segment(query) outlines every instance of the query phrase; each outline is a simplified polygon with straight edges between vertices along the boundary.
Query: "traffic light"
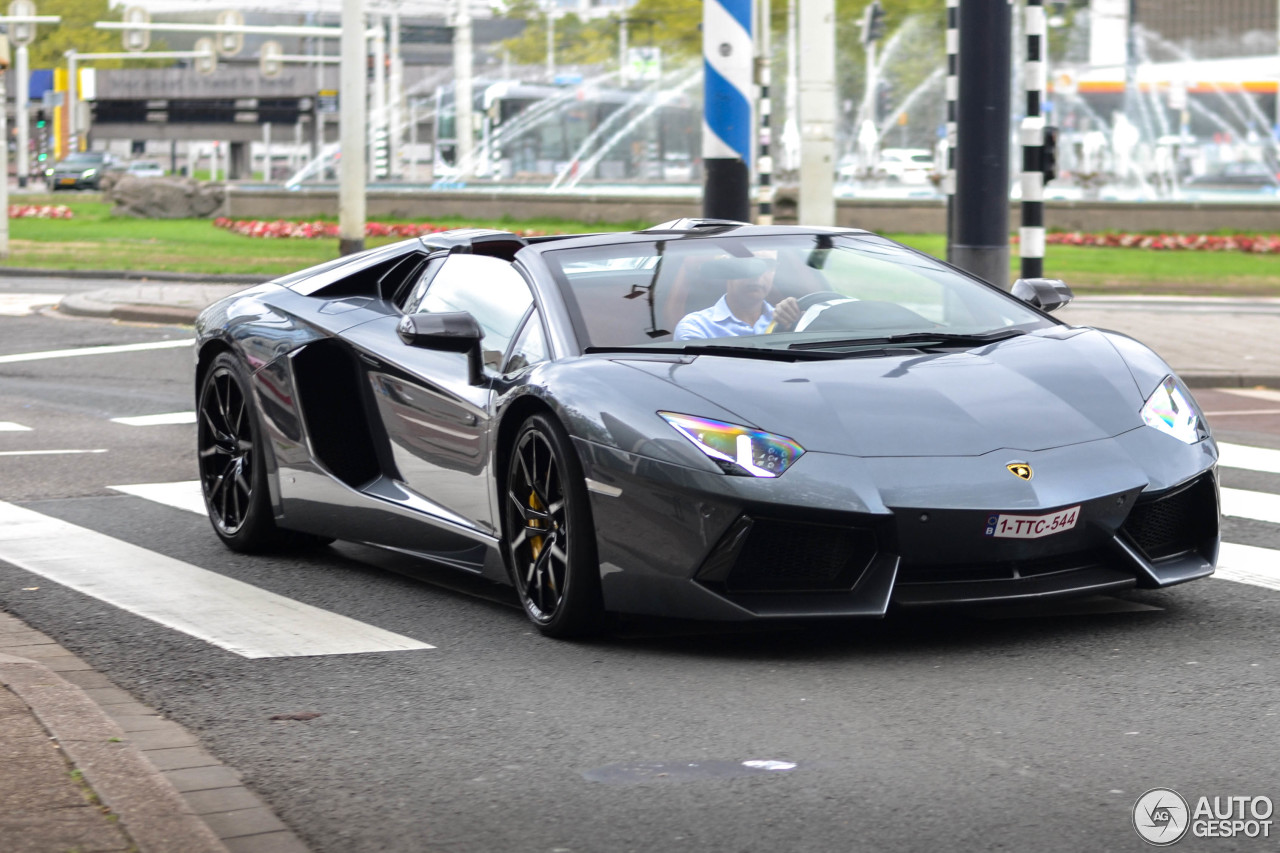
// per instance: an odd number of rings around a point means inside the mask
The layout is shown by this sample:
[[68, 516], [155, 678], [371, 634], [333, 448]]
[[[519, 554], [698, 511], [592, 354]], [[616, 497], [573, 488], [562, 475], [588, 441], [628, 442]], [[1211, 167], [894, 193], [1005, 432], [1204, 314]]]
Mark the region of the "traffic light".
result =
[[865, 8], [862, 23], [862, 40], [865, 46], [879, 40], [884, 36], [886, 30], [885, 13], [883, 8], [878, 0], [874, 0]]
[[46, 127], [47, 122], [45, 109], [41, 108], [36, 110], [36, 127], [41, 129]]
[[1043, 133], [1043, 142], [1041, 166], [1046, 184], [1057, 176], [1057, 148], [1058, 128], [1053, 126], [1045, 126]]

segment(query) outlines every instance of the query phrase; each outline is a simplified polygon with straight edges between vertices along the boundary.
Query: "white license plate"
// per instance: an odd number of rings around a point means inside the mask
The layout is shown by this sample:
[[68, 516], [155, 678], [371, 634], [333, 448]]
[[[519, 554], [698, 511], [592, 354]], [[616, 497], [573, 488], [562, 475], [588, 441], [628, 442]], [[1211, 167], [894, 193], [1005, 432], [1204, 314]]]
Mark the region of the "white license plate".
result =
[[986, 536], [998, 538], [1033, 539], [1060, 533], [1074, 528], [1079, 517], [1080, 505], [1044, 515], [1027, 515], [993, 514], [987, 519]]
[[77, 182], [75, 178], [63, 178], [59, 180], [61, 185], [73, 185]]

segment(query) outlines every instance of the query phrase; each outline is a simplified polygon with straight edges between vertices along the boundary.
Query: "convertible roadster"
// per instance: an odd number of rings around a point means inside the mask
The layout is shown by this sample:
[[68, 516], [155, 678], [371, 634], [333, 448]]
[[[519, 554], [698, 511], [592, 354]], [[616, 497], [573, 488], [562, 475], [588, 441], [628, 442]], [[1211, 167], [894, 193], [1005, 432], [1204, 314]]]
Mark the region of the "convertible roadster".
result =
[[459, 230], [413, 239], [343, 258], [242, 291], [208, 308], [198, 319], [196, 380], [200, 477], [213, 529], [229, 548], [247, 552], [342, 539], [413, 554], [513, 586], [529, 618], [548, 636], [583, 635], [599, 629], [610, 612], [712, 620], [882, 616], [892, 609], [1027, 600], [1175, 584], [1212, 574], [1219, 545], [1217, 449], [1194, 399], [1166, 363], [1145, 346], [1120, 334], [1062, 324], [1046, 313], [1072, 298], [1065, 284], [1045, 279], [1018, 281], [1011, 294], [886, 238], [854, 229], [754, 226], [711, 220], [679, 220], [638, 232], [525, 238], [493, 230]]

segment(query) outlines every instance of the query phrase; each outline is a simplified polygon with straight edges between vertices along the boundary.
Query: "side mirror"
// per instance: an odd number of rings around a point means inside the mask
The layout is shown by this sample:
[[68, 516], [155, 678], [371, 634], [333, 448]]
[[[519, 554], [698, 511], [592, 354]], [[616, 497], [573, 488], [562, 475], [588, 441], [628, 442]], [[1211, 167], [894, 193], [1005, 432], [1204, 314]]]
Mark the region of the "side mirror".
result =
[[1069, 303], [1075, 296], [1068, 285], [1061, 280], [1044, 278], [1030, 278], [1016, 280], [1010, 290], [1013, 296], [1045, 312], [1051, 312]]
[[484, 333], [475, 318], [469, 312], [453, 312], [441, 313], [423, 312], [403, 316], [397, 327], [397, 334], [406, 345], [433, 350], [466, 353], [468, 362], [468, 381], [473, 385], [483, 384], [482, 354], [480, 344]]

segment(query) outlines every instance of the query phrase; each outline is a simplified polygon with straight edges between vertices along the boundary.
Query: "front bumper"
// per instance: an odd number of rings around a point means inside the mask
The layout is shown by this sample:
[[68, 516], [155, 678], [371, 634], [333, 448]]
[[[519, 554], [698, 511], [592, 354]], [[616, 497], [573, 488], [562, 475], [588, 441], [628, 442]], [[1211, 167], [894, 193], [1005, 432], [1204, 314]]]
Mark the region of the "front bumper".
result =
[[[1211, 441], [1188, 447], [1146, 428], [1113, 439], [1032, 453], [1002, 450], [978, 457], [914, 457], [910, 459], [869, 459], [807, 452], [785, 476], [770, 480], [728, 476], [676, 466], [584, 442], [578, 443], [588, 480], [603, 487], [592, 491], [606, 608], [614, 611], [706, 619], [884, 615], [889, 609], [1033, 600], [1142, 587], [1163, 587], [1212, 574], [1219, 544], [1216, 450]], [[985, 534], [992, 514], [1044, 514], [1079, 505], [1079, 521], [1071, 530], [1035, 539], [998, 539]], [[1020, 481], [1005, 469], [1006, 457], [1029, 461], [1036, 473], [1031, 482]]]

